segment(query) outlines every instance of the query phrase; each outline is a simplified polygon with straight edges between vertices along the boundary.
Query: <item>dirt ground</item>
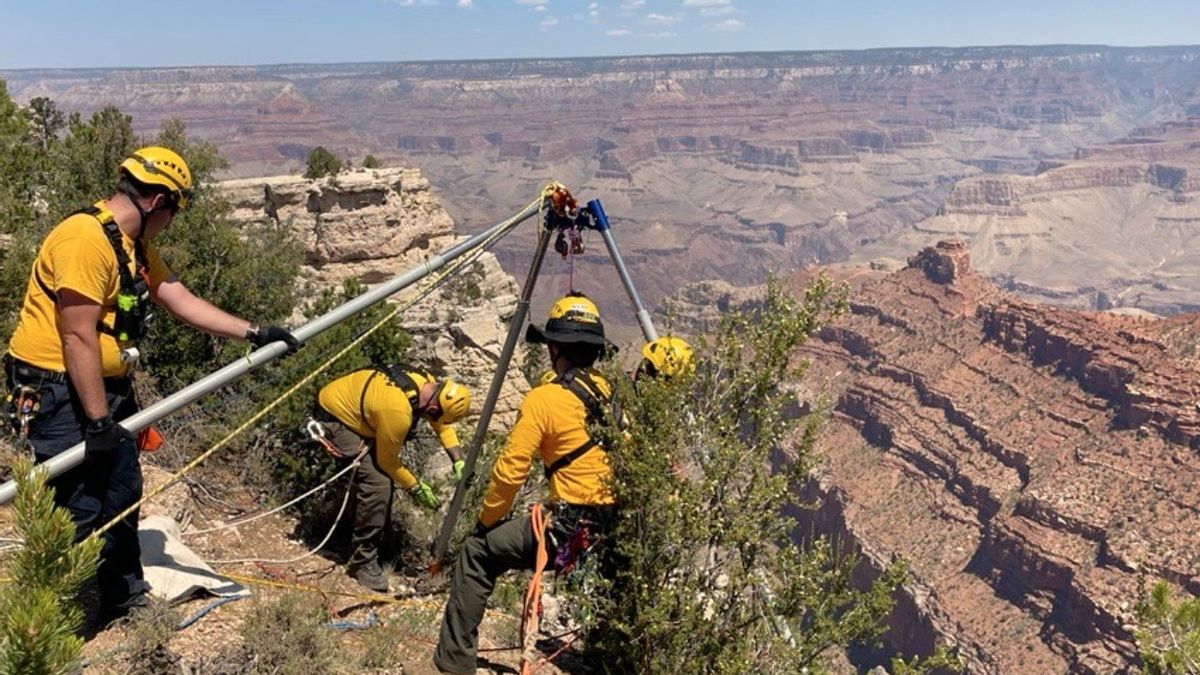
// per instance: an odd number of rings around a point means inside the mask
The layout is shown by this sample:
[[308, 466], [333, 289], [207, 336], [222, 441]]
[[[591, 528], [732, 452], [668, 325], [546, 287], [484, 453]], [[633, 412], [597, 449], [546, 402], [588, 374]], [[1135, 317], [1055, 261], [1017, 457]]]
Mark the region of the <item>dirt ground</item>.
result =
[[[212, 562], [214, 570], [257, 580], [243, 583], [251, 589], [252, 597], [217, 606], [188, 627], [174, 632], [167, 646], [175, 663], [159, 672], [196, 674], [261, 672], [248, 662], [234, 668], [215, 657], [219, 654], [235, 654], [243, 641], [244, 621], [260, 603], [271, 603], [288, 593], [302, 593], [318, 599], [326, 609], [338, 673], [387, 673], [428, 672], [449, 584], [444, 575], [431, 578], [415, 570], [391, 571], [393, 596], [383, 598], [360, 587], [346, 573], [335, 548], [336, 536], [329, 548], [294, 562]], [[141, 515], [167, 514], [180, 522], [184, 542], [208, 562], [252, 557], [257, 560], [286, 561], [305, 555], [321, 538], [306, 542], [295, 536], [298, 524], [288, 511], [250, 523], [195, 536], [187, 532], [214, 527], [265, 510], [254, 495], [229, 480], [230, 489], [210, 490], [178, 483], [148, 504]], [[480, 628], [479, 673], [518, 673], [520, 652], [513, 648], [519, 640], [519, 608], [526, 577], [511, 574], [498, 586], [493, 605]], [[552, 592], [547, 594], [538, 645], [543, 660], [536, 672], [545, 674], [589, 672], [571, 635], [555, 638], [568, 631], [558, 620], [558, 601]], [[139, 630], [130, 621], [109, 626], [85, 645], [85, 673], [135, 673], [129, 655]], [[179, 618], [189, 618], [213, 604], [213, 597], [188, 600], [174, 607]], [[0, 510], [0, 538], [12, 536], [11, 509]], [[147, 491], [165, 479], [166, 472], [146, 465]], [[329, 488], [340, 493], [343, 483]], [[210, 486], [221, 482], [205, 480]]]

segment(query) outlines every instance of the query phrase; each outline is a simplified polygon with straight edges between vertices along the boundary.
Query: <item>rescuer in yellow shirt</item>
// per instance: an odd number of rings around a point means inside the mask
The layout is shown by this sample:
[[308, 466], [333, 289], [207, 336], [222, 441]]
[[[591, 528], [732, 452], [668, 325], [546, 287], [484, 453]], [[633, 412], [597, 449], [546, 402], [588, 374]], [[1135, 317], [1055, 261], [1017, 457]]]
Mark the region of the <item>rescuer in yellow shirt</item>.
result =
[[444, 673], [476, 673], [477, 630], [498, 577], [509, 569], [533, 569], [537, 550], [528, 514], [508, 518], [515, 496], [528, 477], [535, 457], [541, 460], [548, 479], [553, 516], [547, 538], [550, 560], [554, 560], [558, 549], [586, 527], [592, 536], [602, 535], [612, 521], [613, 496], [606, 486], [612, 475], [605, 450], [588, 432], [588, 420], [601, 421], [610, 409], [611, 386], [593, 366], [610, 348], [597, 307], [580, 293], [571, 293], [553, 304], [544, 330], [530, 324], [526, 336], [528, 342], [545, 344], [556, 377], [535, 387], [524, 399], [506, 445], [494, 464], [475, 533], [466, 538], [455, 564], [453, 580], [433, 664]]
[[396, 364], [359, 370], [331, 382], [320, 390], [308, 430], [336, 458], [355, 458], [364, 444], [370, 451], [353, 473], [355, 521], [348, 571], [363, 586], [381, 592], [389, 591], [389, 581], [379, 562], [379, 543], [384, 533], [391, 508], [392, 483], [400, 485], [421, 505], [430, 509], [439, 508], [438, 498], [429, 484], [417, 478], [401, 461], [401, 451], [416, 432], [418, 418], [426, 418], [451, 460], [455, 477], [460, 479], [463, 466], [457, 434], [453, 425], [468, 413], [471, 397], [466, 387], [447, 378], [439, 380], [421, 369]]
[[[83, 441], [85, 445], [85, 461], [50, 481], [57, 504], [70, 510], [80, 540], [142, 498], [142, 477], [137, 448], [132, 436], [116, 422], [137, 411], [130, 375], [153, 303], [195, 328], [217, 336], [247, 340], [258, 346], [281, 340], [294, 349], [299, 343], [285, 328], [274, 326], [259, 329], [196, 296], [168, 270], [152, 241], [169, 227], [175, 215], [189, 204], [193, 185], [190, 171], [181, 156], [163, 147], [144, 147], [119, 164], [117, 188], [112, 196], [61, 221], [44, 239], [33, 264], [16, 328], [4, 358], [7, 416], [40, 463]], [[100, 600], [84, 602], [86, 633], [146, 602], [137, 531], [138, 515], [135, 511], [103, 534], [104, 545], [94, 586]]]

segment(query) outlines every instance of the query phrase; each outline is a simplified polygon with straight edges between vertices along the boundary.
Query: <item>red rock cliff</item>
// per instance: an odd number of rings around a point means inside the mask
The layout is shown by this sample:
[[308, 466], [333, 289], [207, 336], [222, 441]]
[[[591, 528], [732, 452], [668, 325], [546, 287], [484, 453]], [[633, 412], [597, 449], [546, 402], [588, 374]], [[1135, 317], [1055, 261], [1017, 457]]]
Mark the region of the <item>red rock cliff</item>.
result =
[[818, 442], [824, 463], [807, 496], [824, 499], [822, 510], [808, 516], [820, 530], [852, 537], [869, 557], [882, 562], [899, 555], [911, 562], [914, 581], [893, 625], [893, 637], [908, 648], [930, 644], [935, 637], [958, 645], [972, 673], [1105, 673], [1133, 671], [1136, 651], [1128, 624], [1141, 581], [1162, 576], [1200, 593], [1200, 461], [1195, 450], [1200, 424], [1196, 403], [1200, 385], [1194, 357], [1200, 318], [1192, 316], [1163, 321], [1056, 309], [1017, 300], [972, 273], [965, 249], [960, 242], [945, 242], [914, 255], [907, 268], [891, 274], [853, 273], [852, 311], [801, 350], [812, 363], [803, 391], [831, 395], [838, 403]]

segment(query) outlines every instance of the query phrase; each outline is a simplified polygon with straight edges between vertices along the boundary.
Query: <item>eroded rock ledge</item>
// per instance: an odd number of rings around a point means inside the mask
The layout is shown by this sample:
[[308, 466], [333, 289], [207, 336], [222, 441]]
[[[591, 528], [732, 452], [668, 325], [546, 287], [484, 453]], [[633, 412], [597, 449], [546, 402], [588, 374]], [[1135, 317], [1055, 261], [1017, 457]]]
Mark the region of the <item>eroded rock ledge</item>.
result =
[[[306, 255], [304, 277], [318, 288], [339, 286], [345, 278], [356, 278], [368, 284], [378, 283], [408, 269], [459, 240], [452, 221], [418, 169], [394, 168], [348, 172], [331, 179], [310, 180], [297, 176], [280, 176], [226, 181], [220, 187], [233, 206], [233, 219], [244, 226], [286, 227], [303, 243]], [[454, 376], [471, 387], [477, 401], [481, 401], [495, 369], [508, 319], [516, 306], [517, 284], [501, 268], [493, 255], [487, 252], [477, 260], [470, 282], [475, 286], [465, 293], [453, 284], [435, 292], [405, 313], [402, 323], [414, 338], [412, 358]], [[528, 385], [515, 367], [510, 371], [496, 408], [499, 423], [510, 422]], [[392, 299], [408, 300], [407, 292]]]
[[[817, 443], [824, 462], [803, 496], [820, 501], [821, 509], [801, 516], [818, 531], [855, 542], [877, 569], [896, 555], [910, 561], [914, 580], [893, 620], [891, 641], [907, 650], [923, 650], [936, 639], [958, 645], [972, 673], [1135, 672], [1136, 652], [1129, 623], [1143, 582], [1162, 577], [1200, 593], [1200, 459], [1197, 453], [1199, 377], [1196, 373], [1200, 320], [1195, 314], [1165, 320], [1066, 310], [1021, 301], [971, 272], [965, 249], [958, 242], [944, 242], [913, 255], [909, 267], [893, 273], [855, 269], [830, 270], [853, 285], [850, 313], [824, 330], [796, 354], [812, 363], [798, 394], [808, 406], [823, 394], [838, 402]], [[751, 290], [710, 287], [714, 300], [753, 299]], [[707, 304], [702, 288], [677, 297], [679, 313], [686, 303]], [[810, 274], [793, 280], [799, 290]]]

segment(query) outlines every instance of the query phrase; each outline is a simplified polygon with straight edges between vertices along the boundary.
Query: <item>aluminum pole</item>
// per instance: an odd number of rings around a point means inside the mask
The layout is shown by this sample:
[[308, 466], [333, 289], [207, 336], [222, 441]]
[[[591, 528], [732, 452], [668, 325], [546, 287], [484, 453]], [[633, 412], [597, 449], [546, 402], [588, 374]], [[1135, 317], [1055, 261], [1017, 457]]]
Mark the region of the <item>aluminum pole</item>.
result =
[[657, 339], [658, 335], [649, 313], [643, 304], [629, 274], [612, 233], [609, 221], [599, 200], [595, 199], [589, 202], [585, 208], [594, 216], [595, 229], [600, 232], [617, 272], [634, 307], [637, 319], [645, 340], [651, 342]]
[[[423, 263], [343, 304], [294, 331], [294, 336], [303, 343], [356, 314], [419, 281], [492, 236], [504, 231], [509, 231], [538, 212], [540, 202], [531, 204], [514, 217], [492, 226], [436, 255]], [[243, 375], [274, 360], [286, 352], [287, 346], [283, 341], [277, 341], [256, 350], [131, 416], [120, 421], [121, 426], [134, 432], [151, 425]], [[49, 479], [58, 476], [81, 463], [84, 457], [84, 444], [82, 442], [38, 465], [34, 469], [47, 472]], [[16, 494], [16, 481], [9, 481], [0, 486], [0, 505], [8, 503]]]
[[446, 552], [469, 485], [474, 475], [475, 466], [482, 447], [491, 418], [509, 367], [514, 350], [527, 316], [531, 299], [548, 247], [551, 236], [551, 229], [540, 230], [538, 245], [515, 310], [506, 337], [468, 452], [462, 478], [456, 484], [455, 492], [432, 550], [431, 573], [436, 573]]

